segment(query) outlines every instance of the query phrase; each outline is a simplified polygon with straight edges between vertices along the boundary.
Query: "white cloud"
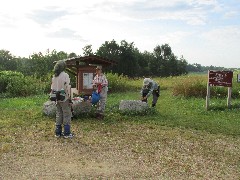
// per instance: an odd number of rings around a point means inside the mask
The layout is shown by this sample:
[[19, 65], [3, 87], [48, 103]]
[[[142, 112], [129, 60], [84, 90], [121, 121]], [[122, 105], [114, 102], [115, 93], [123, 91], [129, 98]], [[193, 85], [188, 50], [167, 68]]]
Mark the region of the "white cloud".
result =
[[[100, 47], [102, 43], [114, 39], [118, 42], [125, 40], [128, 42], [134, 42], [136, 47], [143, 51], [152, 51], [155, 46], [167, 43], [171, 46], [175, 55], [179, 56], [183, 55], [190, 63], [199, 63], [217, 65], [223, 63], [230, 55], [233, 59], [237, 59], [238, 53], [236, 49], [240, 44], [239, 25], [238, 21], [239, 14], [237, 8], [232, 6], [226, 2], [215, 0], [132, 0], [125, 1], [121, 0], [91, 0], [87, 1], [71, 0], [43, 0], [39, 1], [27, 0], [9, 0], [1, 3], [0, 10], [0, 49], [6, 49], [15, 54], [21, 56], [27, 56], [35, 52], [45, 52], [48, 48], [81, 54], [83, 46], [91, 44], [94, 50]], [[235, 66], [239, 65], [235, 61]]]

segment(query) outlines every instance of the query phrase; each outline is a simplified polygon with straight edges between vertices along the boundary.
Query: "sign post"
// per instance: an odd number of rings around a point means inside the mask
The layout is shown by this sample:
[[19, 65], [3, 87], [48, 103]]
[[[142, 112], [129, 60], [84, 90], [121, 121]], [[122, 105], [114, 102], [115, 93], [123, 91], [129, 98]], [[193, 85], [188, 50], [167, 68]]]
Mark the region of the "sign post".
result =
[[240, 80], [240, 74], [237, 74], [237, 81], [239, 84]]
[[209, 109], [210, 93], [210, 87], [213, 86], [219, 86], [228, 87], [228, 92], [227, 105], [229, 109], [231, 105], [231, 98], [232, 88], [232, 84], [233, 72], [231, 71], [219, 71], [209, 70], [208, 73], [208, 81], [207, 90], [206, 103], [206, 107], [207, 111]]

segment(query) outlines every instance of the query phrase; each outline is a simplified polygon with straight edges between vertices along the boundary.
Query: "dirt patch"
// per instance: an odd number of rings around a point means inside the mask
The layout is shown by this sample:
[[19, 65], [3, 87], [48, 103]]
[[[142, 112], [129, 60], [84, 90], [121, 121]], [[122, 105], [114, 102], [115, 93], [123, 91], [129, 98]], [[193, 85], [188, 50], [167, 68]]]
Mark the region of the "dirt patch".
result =
[[[10, 143], [11, 148], [8, 152], [1, 154], [0, 171], [0, 179], [238, 179], [240, 176], [239, 165], [240, 167], [240, 139], [186, 130], [166, 128], [160, 126], [142, 125], [123, 123], [108, 125], [97, 123], [87, 127], [82, 123], [73, 125], [76, 136], [72, 139], [57, 139], [52, 135], [53, 129], [39, 132], [39, 129], [30, 129], [23, 135], [16, 137], [15, 142]], [[75, 127], [85, 127], [78, 129]]]

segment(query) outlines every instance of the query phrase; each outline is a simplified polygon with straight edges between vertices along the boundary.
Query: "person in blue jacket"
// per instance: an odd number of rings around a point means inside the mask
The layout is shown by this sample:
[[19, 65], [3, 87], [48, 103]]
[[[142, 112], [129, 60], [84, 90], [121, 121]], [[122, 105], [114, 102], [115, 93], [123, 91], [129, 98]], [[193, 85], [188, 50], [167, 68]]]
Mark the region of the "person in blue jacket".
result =
[[153, 95], [152, 106], [153, 107], [155, 107], [158, 100], [158, 98], [160, 94], [160, 86], [155, 81], [150, 78], [145, 78], [143, 81], [143, 85], [141, 90], [142, 100], [143, 102], [147, 102], [148, 98], [152, 95]]

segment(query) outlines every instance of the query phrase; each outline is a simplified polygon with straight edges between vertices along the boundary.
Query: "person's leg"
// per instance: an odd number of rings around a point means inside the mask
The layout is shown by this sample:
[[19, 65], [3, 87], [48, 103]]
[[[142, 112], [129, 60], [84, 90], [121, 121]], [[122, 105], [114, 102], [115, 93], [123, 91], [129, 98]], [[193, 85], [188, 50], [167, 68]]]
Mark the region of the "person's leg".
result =
[[63, 112], [63, 118], [64, 132], [64, 136], [69, 136], [71, 133], [71, 124], [70, 126], [71, 122], [72, 113], [71, 110], [71, 105], [69, 104], [69, 100], [68, 100], [64, 102], [61, 102], [61, 104]]
[[158, 93], [157, 95], [156, 91], [153, 91], [153, 98], [152, 103], [152, 107], [155, 107], [158, 100]]
[[55, 132], [56, 137], [60, 137], [62, 133], [63, 116], [63, 112], [60, 104], [58, 102], [56, 105], [56, 121], [55, 125], [56, 123]]
[[97, 116], [98, 118], [102, 118], [104, 117], [105, 107], [106, 109], [107, 95], [107, 90], [103, 88], [100, 94], [100, 99], [97, 110]]

